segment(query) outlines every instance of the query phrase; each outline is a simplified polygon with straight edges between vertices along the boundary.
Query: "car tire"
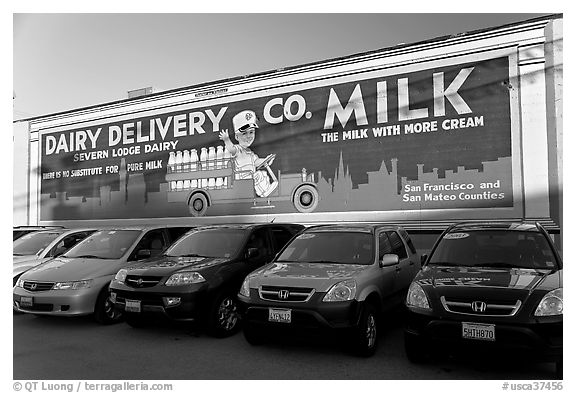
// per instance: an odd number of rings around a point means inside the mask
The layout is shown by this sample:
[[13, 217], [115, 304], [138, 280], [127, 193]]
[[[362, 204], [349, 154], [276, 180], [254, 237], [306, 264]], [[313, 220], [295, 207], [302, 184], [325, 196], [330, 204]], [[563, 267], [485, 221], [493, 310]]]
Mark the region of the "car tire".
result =
[[135, 328], [142, 328], [146, 326], [147, 325], [146, 321], [142, 316], [138, 315], [133, 315], [133, 313], [127, 313], [125, 314], [124, 315], [124, 320], [130, 327]]
[[264, 342], [263, 331], [259, 328], [249, 323], [243, 323], [243, 335], [246, 340], [250, 345], [255, 346], [262, 344]]
[[404, 333], [404, 344], [406, 355], [409, 361], [417, 364], [425, 362], [427, 358], [427, 350], [424, 344], [421, 339], [410, 334]]
[[236, 292], [226, 292], [217, 297], [213, 303], [209, 311], [208, 322], [208, 333], [215, 337], [227, 337], [236, 333], [240, 326], [240, 315], [236, 298]]
[[376, 309], [372, 304], [366, 303], [363, 307], [358, 325], [353, 332], [353, 349], [359, 356], [366, 357], [372, 356], [376, 351], [378, 335], [378, 321]]
[[112, 324], [120, 321], [122, 317], [122, 312], [116, 309], [115, 308], [113, 303], [110, 299], [108, 288], [107, 285], [100, 293], [97, 299], [94, 312], [94, 317], [97, 322], [104, 325]]

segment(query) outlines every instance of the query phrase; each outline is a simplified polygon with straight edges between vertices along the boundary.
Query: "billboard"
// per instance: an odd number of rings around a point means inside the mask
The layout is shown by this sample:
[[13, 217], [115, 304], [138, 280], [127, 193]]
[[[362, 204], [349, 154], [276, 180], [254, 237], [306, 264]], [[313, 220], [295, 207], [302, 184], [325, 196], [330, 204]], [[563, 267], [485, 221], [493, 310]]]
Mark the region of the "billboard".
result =
[[[41, 136], [40, 159], [41, 221], [64, 220], [296, 214], [313, 215], [334, 212], [396, 212], [474, 209], [515, 208], [512, 154], [513, 124], [511, 110], [512, 94], [510, 57], [502, 56], [466, 62], [451, 60], [440, 66], [420, 66], [407, 73], [394, 68], [290, 84], [235, 93], [174, 108], [166, 108], [43, 132]], [[242, 123], [248, 132], [235, 132]]]

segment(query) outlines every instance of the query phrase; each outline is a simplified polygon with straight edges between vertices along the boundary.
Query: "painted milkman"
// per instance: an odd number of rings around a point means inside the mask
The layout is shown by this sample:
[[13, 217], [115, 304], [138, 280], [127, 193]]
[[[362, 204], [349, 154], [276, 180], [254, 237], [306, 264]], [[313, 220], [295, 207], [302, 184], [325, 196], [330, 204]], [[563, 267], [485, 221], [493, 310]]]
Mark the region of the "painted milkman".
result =
[[258, 155], [253, 152], [249, 148], [254, 141], [255, 137], [255, 132], [258, 127], [258, 120], [254, 111], [246, 110], [235, 115], [232, 120], [235, 135], [238, 145], [232, 142], [227, 130], [220, 132], [219, 137], [224, 143], [226, 149], [230, 154], [235, 164], [235, 179], [253, 179], [255, 192], [260, 197], [267, 197], [278, 187], [278, 182], [270, 167], [275, 158], [275, 154], [270, 154], [264, 159], [259, 158]]

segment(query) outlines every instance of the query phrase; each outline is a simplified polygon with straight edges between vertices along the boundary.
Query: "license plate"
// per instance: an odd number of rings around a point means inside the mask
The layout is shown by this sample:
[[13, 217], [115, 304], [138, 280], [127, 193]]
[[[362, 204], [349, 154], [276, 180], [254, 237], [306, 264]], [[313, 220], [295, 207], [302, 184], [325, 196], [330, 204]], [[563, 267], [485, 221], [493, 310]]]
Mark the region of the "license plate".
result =
[[287, 323], [291, 323], [291, 310], [289, 309], [274, 309], [270, 308], [269, 311], [269, 321], [272, 322]]
[[141, 312], [141, 301], [133, 300], [126, 300], [125, 303], [125, 311], [130, 312], [134, 312], [138, 313]]
[[20, 300], [20, 305], [23, 307], [32, 307], [33, 305], [33, 297], [21, 297]]
[[474, 323], [462, 323], [462, 337], [466, 339], [479, 340], [492, 341], [496, 341], [495, 334], [495, 325], [480, 324]]

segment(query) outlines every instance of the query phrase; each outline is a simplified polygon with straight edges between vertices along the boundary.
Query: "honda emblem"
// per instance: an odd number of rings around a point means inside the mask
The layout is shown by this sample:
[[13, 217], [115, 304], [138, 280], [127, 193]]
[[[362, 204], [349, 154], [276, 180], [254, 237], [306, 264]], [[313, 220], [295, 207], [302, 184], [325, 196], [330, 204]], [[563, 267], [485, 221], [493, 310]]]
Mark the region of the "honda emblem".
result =
[[278, 298], [282, 300], [284, 300], [288, 299], [290, 292], [287, 290], [280, 290], [278, 293]]
[[471, 306], [473, 311], [478, 313], [482, 313], [486, 311], [487, 306], [485, 302], [479, 301], [474, 301], [476, 302], [472, 302]]

